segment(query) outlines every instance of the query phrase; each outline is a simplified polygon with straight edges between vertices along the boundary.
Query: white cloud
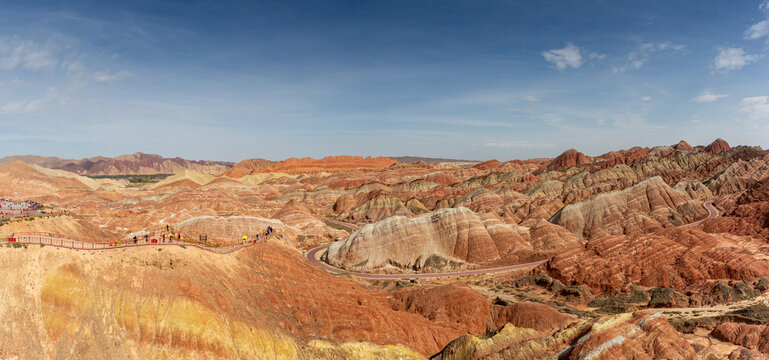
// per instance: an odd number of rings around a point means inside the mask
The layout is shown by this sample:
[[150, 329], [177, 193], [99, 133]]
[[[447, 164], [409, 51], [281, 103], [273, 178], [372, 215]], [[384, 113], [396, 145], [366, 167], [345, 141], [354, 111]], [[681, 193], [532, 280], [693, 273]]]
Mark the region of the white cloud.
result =
[[575, 68], [579, 68], [584, 62], [581, 52], [582, 50], [578, 47], [570, 43], [568, 43], [563, 49], [551, 49], [543, 52], [542, 54], [546, 61], [555, 65], [557, 69], [562, 71], [570, 67]]
[[129, 71], [124, 70], [116, 73], [112, 73], [102, 71], [94, 72], [92, 75], [94, 81], [98, 83], [110, 83], [129, 78], [134, 77], [134, 74]]
[[757, 61], [760, 56], [748, 54], [741, 48], [725, 48], [720, 50], [713, 63], [715, 70], [723, 73], [732, 70], [740, 69], [750, 63]]
[[750, 97], [742, 99], [739, 112], [747, 114], [749, 118], [754, 120], [761, 119], [769, 119], [769, 96], [759, 96], [755, 97]]
[[764, 37], [769, 36], [769, 18], [758, 22], [752, 25], [746, 30], [745, 35], [745, 39], [758, 39]]
[[643, 101], [650, 101], [651, 99], [651, 97], [649, 96], [644, 96], [640, 99]]
[[82, 85], [90, 82], [101, 83], [111, 83], [129, 78], [134, 77], [133, 73], [125, 70], [114, 73], [112, 73], [105, 71], [90, 71], [85, 65], [78, 61], [61, 64], [65, 68], [68, 76], [74, 80], [77, 84]]
[[7, 86], [17, 89], [21, 89], [30, 88], [34, 85], [31, 82], [24, 80], [20, 78], [15, 78], [7, 82]]
[[588, 54], [588, 57], [591, 59], [596, 59], [601, 60], [605, 58], [606, 56], [606, 54], [601, 54], [596, 52], [592, 52]]
[[481, 145], [486, 148], [550, 148], [555, 147], [555, 144], [547, 142], [527, 141], [487, 141]]
[[612, 71], [616, 73], [623, 73], [629, 70], [638, 69], [648, 63], [654, 54], [663, 52], [678, 51], [683, 51], [686, 46], [679, 44], [674, 44], [670, 42], [663, 42], [659, 43], [647, 42], [639, 45], [627, 55], [623, 64], [612, 66]]
[[0, 114], [5, 115], [16, 115], [32, 113], [39, 111], [47, 104], [55, 101], [59, 99], [59, 94], [56, 88], [48, 88], [46, 94], [41, 98], [32, 100], [12, 102], [0, 107]]
[[769, 36], [769, 1], [765, 1], [759, 5], [759, 9], [765, 13], [766, 17], [762, 20], [750, 26], [745, 32], [745, 39], [749, 39], [751, 40]]
[[706, 103], [713, 102], [721, 98], [725, 98], [729, 96], [728, 94], [714, 94], [711, 90], [707, 89], [706, 89], [699, 95], [691, 99], [691, 101], [698, 103]]
[[41, 71], [51, 71], [55, 69], [58, 61], [54, 53], [53, 45], [47, 44], [40, 44], [29, 41], [21, 41], [17, 39], [0, 39], [0, 70], [5, 71], [19, 69], [38, 72]]
[[538, 102], [541, 100], [537, 97], [532, 95], [527, 95], [522, 97], [525, 100], [529, 102]]

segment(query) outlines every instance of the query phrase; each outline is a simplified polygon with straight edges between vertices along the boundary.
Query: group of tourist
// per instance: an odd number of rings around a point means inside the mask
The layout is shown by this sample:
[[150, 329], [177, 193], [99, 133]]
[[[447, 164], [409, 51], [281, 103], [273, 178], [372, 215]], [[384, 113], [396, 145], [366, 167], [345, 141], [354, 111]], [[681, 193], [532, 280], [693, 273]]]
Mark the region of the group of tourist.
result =
[[34, 201], [29, 200], [20, 202], [17, 202], [4, 199], [0, 199], [0, 217], [7, 217], [22, 216], [33, 215], [37, 214], [38, 209], [42, 208], [42, 205]]
[[4, 199], [0, 199], [0, 209], [5, 210], [37, 210], [43, 207], [43, 205], [31, 200], [19, 202], [12, 201]]
[[[155, 239], [156, 234], [147, 233], [142, 236], [133, 235], [133, 244], [138, 244], [142, 243], [146, 244], [155, 243], [170, 243], [182, 241], [182, 234], [169, 225], [166, 225], [166, 232], [163, 232]], [[260, 240], [263, 235], [265, 239], [275, 231], [271, 226], [268, 226], [263, 234], [258, 233], [254, 236], [256, 240]], [[207, 235], [200, 235], [201, 242], [206, 242], [207, 238]], [[242, 236], [244, 244], [249, 236]], [[121, 243], [118, 239], [117, 244]]]

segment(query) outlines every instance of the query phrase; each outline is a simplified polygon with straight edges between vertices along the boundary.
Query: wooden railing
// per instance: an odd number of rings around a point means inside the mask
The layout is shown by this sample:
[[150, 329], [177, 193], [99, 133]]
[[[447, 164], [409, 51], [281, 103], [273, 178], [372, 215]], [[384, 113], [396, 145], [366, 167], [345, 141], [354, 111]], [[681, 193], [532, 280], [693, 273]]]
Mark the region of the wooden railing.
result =
[[145, 246], [158, 246], [171, 245], [192, 246], [207, 251], [220, 254], [229, 254], [242, 248], [260, 243], [275, 234], [264, 235], [263, 238], [258, 240], [254, 239], [246, 241], [240, 241], [236, 244], [224, 245], [214, 244], [210, 244], [182, 239], [173, 240], [175, 236], [169, 238], [163, 239], [160, 233], [154, 233], [146, 238], [143, 236], [137, 238], [135, 243], [133, 239], [119, 240], [109, 242], [78, 238], [67, 237], [58, 234], [39, 232], [23, 232], [19, 233], [14, 233], [10, 238], [0, 238], [0, 245], [17, 244], [37, 244], [70, 249], [83, 250], [103, 250]]

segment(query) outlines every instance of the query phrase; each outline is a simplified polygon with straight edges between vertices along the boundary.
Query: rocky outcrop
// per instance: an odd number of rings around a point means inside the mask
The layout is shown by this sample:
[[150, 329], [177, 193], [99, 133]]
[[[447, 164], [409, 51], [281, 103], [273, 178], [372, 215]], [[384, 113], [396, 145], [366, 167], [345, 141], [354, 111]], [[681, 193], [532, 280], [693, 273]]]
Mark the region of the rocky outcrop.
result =
[[705, 151], [712, 154], [719, 154], [727, 151], [731, 149], [728, 143], [724, 140], [720, 138], [718, 138], [710, 144], [705, 148]]
[[635, 147], [627, 150], [609, 152], [609, 153], [602, 155], [597, 158], [601, 162], [597, 165], [602, 168], [610, 167], [619, 164], [624, 164], [629, 165], [650, 155], [649, 150], [639, 147]]
[[682, 140], [677, 143], [678, 144], [673, 145], [673, 148], [678, 151], [682, 151], [693, 150], [693, 147], [685, 141], [683, 140]]
[[591, 159], [575, 149], [572, 148], [567, 150], [554, 159], [548, 164], [547, 163], [546, 169], [550, 170], [559, 169], [583, 165], [590, 163]]
[[392, 217], [376, 223], [365, 226], [345, 240], [331, 244], [323, 256], [324, 260], [335, 266], [347, 269], [368, 271], [389, 266], [402, 269], [422, 269], [434, 262], [481, 263], [498, 260], [507, 254], [507, 249], [530, 250], [530, 246], [510, 227], [494, 219], [486, 221], [467, 208], [450, 208], [409, 219], [401, 216]]
[[502, 198], [494, 192], [488, 189], [482, 188], [476, 190], [457, 201], [453, 206], [456, 207], [465, 207], [477, 212], [485, 212], [492, 211], [504, 207], [504, 202]]
[[215, 179], [215, 176], [208, 174], [201, 173], [189, 170], [184, 170], [153, 184], [146, 186], [147, 190], [156, 190], [161, 188], [168, 189], [178, 189], [184, 187], [184, 186], [197, 187], [204, 185]]
[[294, 245], [298, 248], [306, 248], [336, 239], [345, 237], [349, 234], [346, 231], [332, 228], [311, 213], [310, 209], [304, 204], [295, 200], [291, 200], [280, 210], [272, 215], [271, 217], [279, 220], [284, 224], [295, 229], [298, 234], [296, 237], [297, 240]]
[[659, 177], [654, 177], [643, 181], [627, 189], [600, 194], [578, 203], [567, 205], [551, 218], [550, 222], [560, 225], [578, 235], [589, 239], [604, 235], [633, 234], [645, 233], [679, 225], [692, 221], [699, 217], [706, 217], [705, 210], [694, 206], [685, 206], [690, 199], [688, 194], [677, 191], [668, 185]]
[[240, 178], [244, 176], [251, 175], [269, 167], [275, 163], [274, 161], [256, 158], [247, 159], [240, 162], [231, 168], [221, 174], [220, 176], [225, 176], [233, 178]]
[[101, 185], [95, 180], [62, 171], [49, 171], [43, 168], [36, 168], [19, 161], [15, 161], [0, 169], [0, 197], [4, 197], [21, 199], [25, 199], [63, 192], [70, 192], [74, 191], [79, 192], [95, 190]]
[[291, 158], [274, 163], [270, 167], [260, 170], [264, 172], [281, 172], [291, 174], [310, 174], [323, 172], [328, 173], [333, 173], [360, 169], [369, 170], [374, 170], [386, 168], [397, 163], [397, 161], [384, 157], [377, 157], [343, 156], [331, 156], [321, 159], [303, 158], [299, 159], [295, 158]]
[[529, 229], [530, 238], [530, 242], [533, 250], [550, 252], [583, 247], [582, 241], [576, 236], [563, 227], [550, 223], [542, 219]]
[[758, 351], [769, 356], [769, 325], [755, 325], [726, 322], [720, 324], [712, 331], [711, 335], [717, 339], [738, 345], [749, 349]]
[[543, 359], [548, 358], [571, 359], [628, 359], [697, 359], [697, 355], [693, 347], [679, 335], [661, 314], [652, 314], [640, 312], [634, 314], [628, 313], [599, 319], [595, 321], [568, 326], [553, 332], [544, 332], [529, 328], [518, 327], [508, 324], [498, 331], [481, 338], [470, 335], [463, 336], [453, 341], [433, 358], [440, 360], [479, 359]]
[[364, 202], [360, 205], [350, 210], [349, 213], [344, 213], [339, 216], [342, 219], [346, 219], [354, 221], [364, 221], [375, 222], [393, 216], [411, 216], [412, 214], [401, 200], [391, 194], [381, 192], [373, 195], [373, 197]]
[[572, 348], [567, 359], [637, 359], [639, 354], [643, 354], [648, 359], [697, 359], [697, 355], [694, 349], [686, 340], [682, 338], [661, 314], [657, 313], [653, 314], [641, 312], [633, 314], [628, 313], [618, 315], [601, 320], [592, 326], [591, 331], [578, 340]]
[[715, 177], [708, 185], [708, 186], [713, 193], [721, 195], [726, 194], [736, 193], [747, 189], [757, 182], [769, 177], [769, 155], [762, 158], [756, 158], [747, 161], [739, 160], [731, 164], [722, 172]]
[[669, 288], [684, 290], [691, 286], [708, 279], [727, 279], [751, 282], [762, 277], [769, 276], [769, 263], [760, 261], [753, 255], [745, 254], [738, 250], [718, 247], [720, 241], [718, 237], [693, 228], [675, 228], [651, 235], [619, 236], [605, 236], [591, 240], [583, 247], [565, 251], [555, 256], [548, 264], [548, 271], [552, 277], [564, 283], [586, 284], [596, 293], [601, 293], [611, 290], [630, 290], [626, 288], [631, 284], [654, 288]]

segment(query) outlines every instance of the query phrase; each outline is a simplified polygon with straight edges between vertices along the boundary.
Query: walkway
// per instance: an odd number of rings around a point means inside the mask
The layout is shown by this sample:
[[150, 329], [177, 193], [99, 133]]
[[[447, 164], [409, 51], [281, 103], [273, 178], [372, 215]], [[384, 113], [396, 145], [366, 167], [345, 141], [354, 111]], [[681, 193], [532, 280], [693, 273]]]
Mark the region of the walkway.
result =
[[0, 239], [0, 245], [9, 244], [39, 244], [43, 245], [70, 249], [83, 250], [105, 250], [149, 246], [171, 246], [169, 245], [189, 246], [214, 253], [221, 254], [228, 254], [243, 248], [264, 242], [269, 236], [265, 236], [265, 240], [251, 240], [244, 244], [240, 243], [231, 245], [219, 246], [211, 246], [193, 242], [174, 240], [164, 240], [154, 237], [150, 237], [147, 241], [143, 238], [137, 239], [137, 243], [133, 243], [133, 240], [125, 240], [118, 243], [106, 243], [68, 237], [62, 235], [47, 233], [15, 233], [9, 238], [4, 238]]

